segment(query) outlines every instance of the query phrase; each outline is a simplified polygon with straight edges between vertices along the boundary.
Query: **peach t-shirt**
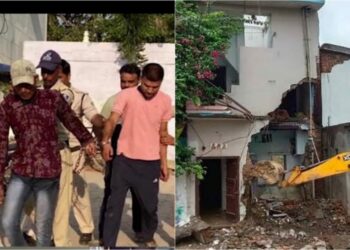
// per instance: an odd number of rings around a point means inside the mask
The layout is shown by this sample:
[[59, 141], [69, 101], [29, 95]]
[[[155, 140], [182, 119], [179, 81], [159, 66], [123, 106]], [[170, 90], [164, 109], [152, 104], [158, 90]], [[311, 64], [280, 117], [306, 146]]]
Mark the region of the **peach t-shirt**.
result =
[[172, 116], [171, 100], [169, 96], [160, 91], [150, 100], [146, 100], [136, 87], [123, 90], [117, 94], [115, 102], [112, 111], [121, 115], [123, 120], [121, 133], [118, 140], [117, 153], [118, 155], [122, 154], [131, 159], [148, 160], [160, 160], [160, 137], [159, 132], [161, 122], [166, 122], [170, 120]]

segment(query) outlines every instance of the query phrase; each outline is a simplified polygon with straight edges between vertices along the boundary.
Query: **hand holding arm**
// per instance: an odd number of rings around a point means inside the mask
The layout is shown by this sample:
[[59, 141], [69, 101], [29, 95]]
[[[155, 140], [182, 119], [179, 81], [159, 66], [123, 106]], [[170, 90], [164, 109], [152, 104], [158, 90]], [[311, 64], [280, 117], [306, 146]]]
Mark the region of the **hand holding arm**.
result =
[[[161, 144], [160, 145], [160, 152], [161, 168], [160, 179], [165, 182], [169, 179], [169, 172], [167, 166], [167, 145]], [[160, 132], [160, 138], [167, 135], [167, 122], [162, 122], [161, 124], [159, 134]]]
[[96, 147], [95, 142], [91, 141], [93, 142], [89, 142], [85, 147], [85, 150], [88, 155], [91, 156], [95, 156], [96, 154]]
[[174, 145], [175, 143], [174, 137], [168, 134], [161, 136], [161, 143], [165, 145]]

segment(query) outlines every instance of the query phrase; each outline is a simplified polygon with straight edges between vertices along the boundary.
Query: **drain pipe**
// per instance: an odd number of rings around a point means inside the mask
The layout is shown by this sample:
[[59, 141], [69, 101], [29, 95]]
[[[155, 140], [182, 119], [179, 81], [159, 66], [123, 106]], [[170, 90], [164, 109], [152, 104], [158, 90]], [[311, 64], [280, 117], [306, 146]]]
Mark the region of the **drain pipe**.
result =
[[302, 21], [304, 40], [305, 53], [306, 67], [306, 73], [308, 81], [309, 93], [309, 125], [310, 123], [309, 128], [308, 134], [309, 138], [310, 139], [316, 156], [317, 162], [321, 162], [320, 161], [316, 147], [314, 141], [312, 134], [313, 126], [312, 119], [313, 121], [313, 104], [312, 99], [313, 101], [312, 95], [311, 76], [310, 71], [311, 67], [310, 58], [310, 51], [309, 36], [307, 20], [307, 14], [310, 10], [311, 9], [307, 7], [303, 7], [302, 10]]
[[[311, 141], [312, 145], [314, 151], [316, 156], [317, 162], [321, 162], [320, 161], [316, 147], [314, 141], [312, 133], [313, 129], [313, 108], [312, 103], [313, 105], [312, 99], [313, 101], [311, 89], [312, 91], [311, 82], [311, 76], [310, 72], [311, 68], [310, 57], [310, 49], [309, 36], [307, 18], [307, 13], [311, 10], [307, 7], [303, 7], [302, 10], [302, 21], [304, 37], [305, 54], [306, 64], [306, 70], [308, 82], [309, 92], [309, 132], [308, 130], [309, 141]], [[316, 197], [315, 188], [315, 181], [312, 181], [312, 197], [314, 198]], [[314, 159], [312, 159], [312, 162], [314, 162]]]

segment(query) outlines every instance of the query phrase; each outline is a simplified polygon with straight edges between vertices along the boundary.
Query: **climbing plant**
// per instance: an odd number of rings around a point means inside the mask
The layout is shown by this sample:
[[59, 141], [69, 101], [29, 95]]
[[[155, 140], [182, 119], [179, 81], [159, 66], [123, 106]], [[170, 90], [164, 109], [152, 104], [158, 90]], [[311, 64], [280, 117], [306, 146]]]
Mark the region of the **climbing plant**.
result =
[[205, 172], [199, 161], [194, 160], [194, 149], [187, 146], [185, 140], [180, 140], [183, 135], [183, 129], [187, 122], [186, 105], [189, 101], [197, 105], [210, 104], [222, 94], [222, 90], [212, 85], [211, 82], [215, 77], [214, 71], [218, 66], [218, 59], [223, 56], [229, 47], [231, 37], [243, 29], [243, 23], [241, 19], [229, 16], [223, 12], [215, 11], [211, 11], [212, 3], [209, 1], [205, 4], [199, 2], [185, 1], [176, 1], [176, 19], [175, 23], [176, 31], [176, 123], [177, 128], [176, 167], [177, 175], [188, 173], [195, 174], [198, 179], [203, 179]]

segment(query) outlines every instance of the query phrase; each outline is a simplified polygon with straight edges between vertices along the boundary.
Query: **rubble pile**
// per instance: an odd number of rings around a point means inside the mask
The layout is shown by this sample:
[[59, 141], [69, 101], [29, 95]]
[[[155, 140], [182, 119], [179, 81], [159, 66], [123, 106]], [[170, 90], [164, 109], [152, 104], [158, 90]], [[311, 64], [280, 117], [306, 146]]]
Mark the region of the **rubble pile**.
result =
[[281, 122], [286, 121], [290, 118], [288, 111], [285, 109], [276, 109], [275, 111], [268, 113], [268, 117], [269, 116], [271, 121], [277, 122]]
[[321, 199], [322, 200], [298, 201], [291, 200], [282, 202], [270, 200], [258, 200], [253, 206], [252, 216], [248, 219], [242, 221], [227, 228], [211, 228], [210, 231], [211, 238], [208, 244], [200, 244], [194, 242], [182, 244], [178, 244], [177, 248], [225, 249], [301, 249], [305, 250], [310, 249], [333, 249], [346, 248], [350, 246], [350, 220], [341, 202], [337, 201]]
[[259, 161], [254, 165], [245, 165], [243, 169], [243, 176], [248, 179], [252, 177], [259, 177], [265, 180], [267, 184], [273, 185], [274, 184], [278, 183], [282, 178], [283, 170], [283, 166], [279, 163], [274, 161], [264, 160], [263, 161]]

